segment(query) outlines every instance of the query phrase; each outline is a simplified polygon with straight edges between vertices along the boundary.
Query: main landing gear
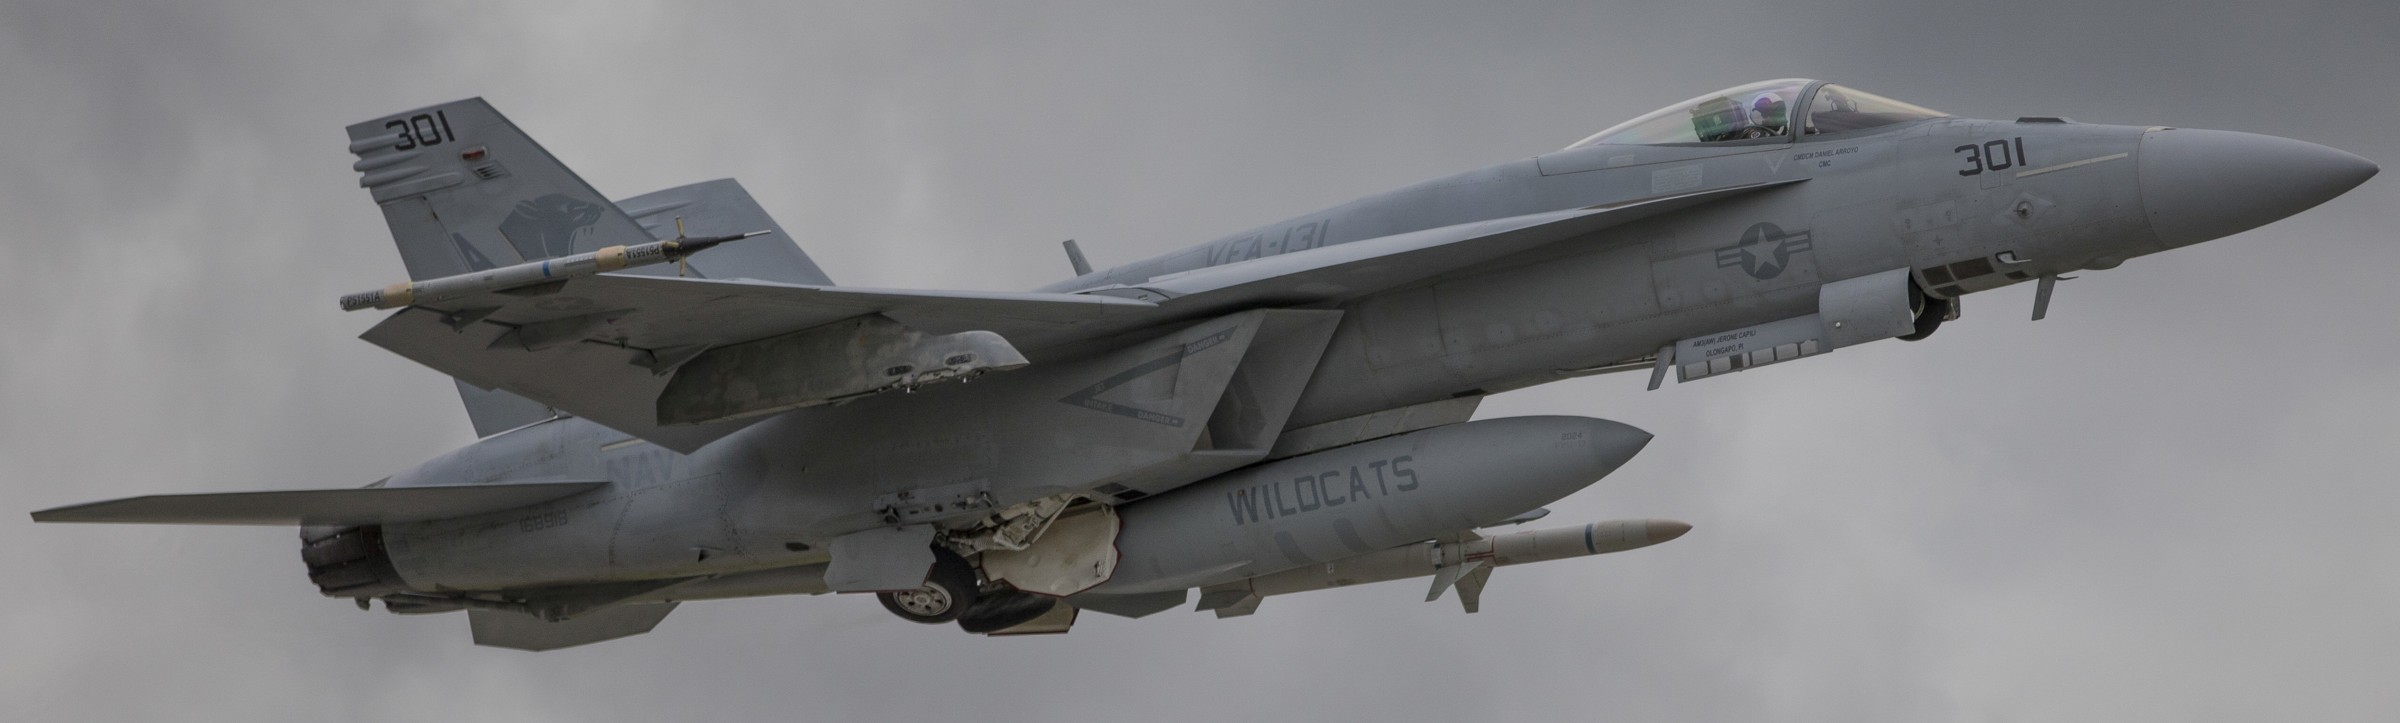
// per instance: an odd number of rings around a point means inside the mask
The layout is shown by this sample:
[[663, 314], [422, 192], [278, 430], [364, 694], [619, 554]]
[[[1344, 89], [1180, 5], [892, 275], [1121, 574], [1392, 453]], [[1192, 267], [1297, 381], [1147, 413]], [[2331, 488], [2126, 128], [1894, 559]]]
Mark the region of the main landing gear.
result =
[[936, 547], [934, 564], [924, 584], [913, 590], [876, 593], [877, 598], [888, 610], [904, 619], [925, 624], [936, 624], [954, 621], [974, 605], [978, 597], [977, 576], [972, 566], [962, 557], [947, 548]]
[[923, 586], [910, 590], [876, 593], [884, 607], [903, 619], [924, 624], [937, 624], [955, 621], [967, 632], [982, 634], [1008, 629], [1038, 618], [1054, 609], [1059, 601], [1053, 597], [1022, 592], [1003, 584], [981, 587], [974, 567], [958, 554], [946, 548], [936, 547], [936, 561]]
[[1938, 297], [1918, 292], [1919, 304], [1915, 318], [1912, 333], [1896, 337], [1905, 341], [1915, 341], [1924, 339], [1932, 335], [1944, 321], [1957, 318], [1959, 314], [1958, 300]]

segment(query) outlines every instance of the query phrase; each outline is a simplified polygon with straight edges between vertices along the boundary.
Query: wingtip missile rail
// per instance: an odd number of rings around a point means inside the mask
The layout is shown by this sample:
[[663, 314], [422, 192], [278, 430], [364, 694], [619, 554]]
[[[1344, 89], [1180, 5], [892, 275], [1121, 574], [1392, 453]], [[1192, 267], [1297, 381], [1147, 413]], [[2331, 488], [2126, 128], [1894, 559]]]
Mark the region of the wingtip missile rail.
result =
[[541, 260], [427, 280], [398, 283], [379, 289], [345, 295], [339, 300], [343, 310], [389, 309], [447, 301], [479, 293], [495, 292], [560, 281], [624, 269], [677, 261], [723, 243], [768, 234], [768, 229], [729, 235], [670, 239], [642, 244], [612, 246], [586, 253]]

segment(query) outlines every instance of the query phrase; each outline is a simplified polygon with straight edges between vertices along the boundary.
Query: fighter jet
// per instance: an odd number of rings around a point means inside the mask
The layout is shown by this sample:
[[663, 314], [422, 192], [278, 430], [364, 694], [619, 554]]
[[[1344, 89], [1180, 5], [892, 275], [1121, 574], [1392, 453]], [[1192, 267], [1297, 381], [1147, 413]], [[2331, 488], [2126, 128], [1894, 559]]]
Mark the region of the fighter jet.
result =
[[363, 339], [454, 378], [480, 441], [360, 488], [137, 497], [33, 512], [36, 521], [297, 525], [307, 574], [324, 595], [407, 615], [465, 611], [476, 643], [539, 651], [646, 633], [682, 601], [783, 594], [870, 593], [899, 618], [993, 635], [1067, 632], [1082, 610], [1137, 618], [1187, 603], [1226, 618], [1254, 612], [1264, 597], [1384, 580], [1430, 578], [1428, 601], [1451, 591], [1472, 613], [1494, 567], [1628, 550], [1675, 539], [1691, 526], [1654, 518], [1506, 532], [1626, 464], [1652, 437], [1625, 423], [1582, 417], [1470, 419], [1484, 396], [1577, 377], [1646, 370], [1650, 389], [1764, 367], [1885, 339], [1921, 340], [1960, 314], [1963, 297], [2021, 282], [2038, 284], [2031, 317], [2044, 317], [2059, 279], [2258, 227], [2341, 195], [2378, 172], [2367, 159], [2311, 143], [2239, 132], [2077, 123], [2060, 117], [1970, 120], [1827, 82], [1787, 78], [1713, 92], [1630, 120], [1554, 152], [1448, 175], [1099, 272], [1068, 242], [1074, 278], [1022, 293], [835, 286], [737, 182], [720, 179], [610, 202], [479, 98], [403, 112], [348, 127], [354, 170], [386, 218], [410, 280], [341, 298], [343, 309], [392, 309]]

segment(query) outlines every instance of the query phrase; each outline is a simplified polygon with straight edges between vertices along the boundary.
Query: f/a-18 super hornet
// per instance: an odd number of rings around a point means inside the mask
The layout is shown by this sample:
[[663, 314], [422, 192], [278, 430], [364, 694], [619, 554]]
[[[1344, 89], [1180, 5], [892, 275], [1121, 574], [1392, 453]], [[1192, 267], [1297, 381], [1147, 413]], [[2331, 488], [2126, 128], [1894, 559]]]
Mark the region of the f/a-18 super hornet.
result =
[[1628, 550], [1677, 538], [1689, 525], [1651, 518], [1506, 532], [1625, 464], [1651, 436], [1621, 422], [1562, 416], [1468, 420], [1485, 395], [1621, 370], [1687, 383], [1886, 339], [1922, 339], [1959, 314], [1963, 296], [2024, 281], [2038, 284], [2032, 316], [2043, 316], [2058, 278], [2261, 226], [2342, 194], [2378, 172], [2366, 159], [2311, 143], [2228, 131], [2082, 124], [2058, 117], [1968, 120], [1823, 81], [1775, 80], [1715, 92], [1641, 116], [1557, 151], [1427, 181], [1100, 272], [1069, 242], [1075, 277], [1028, 293], [838, 287], [733, 180], [695, 184], [610, 202], [479, 99], [436, 105], [350, 126], [353, 168], [383, 211], [411, 280], [340, 299], [344, 309], [393, 309], [364, 339], [455, 378], [480, 441], [362, 488], [138, 497], [34, 512], [37, 521], [297, 525], [308, 576], [327, 595], [408, 615], [466, 610], [477, 643], [540, 651], [647, 632], [681, 601], [778, 594], [873, 593], [898, 617], [990, 634], [1066, 632], [1082, 610], [1138, 617], [1188, 602], [1222, 617], [1249, 614], [1268, 596], [1384, 580], [1431, 577], [1428, 601], [1451, 590], [1471, 613], [1494, 566]]

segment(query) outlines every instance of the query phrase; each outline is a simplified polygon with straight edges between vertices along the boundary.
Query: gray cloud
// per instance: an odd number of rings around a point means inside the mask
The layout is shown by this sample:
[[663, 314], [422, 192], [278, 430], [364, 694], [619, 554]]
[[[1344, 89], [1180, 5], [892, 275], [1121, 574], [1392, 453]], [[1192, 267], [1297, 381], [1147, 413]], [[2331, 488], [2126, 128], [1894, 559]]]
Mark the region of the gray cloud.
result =
[[[809, 718], [1476, 719], [1586, 717], [1717, 720], [2374, 718], [2400, 706], [2387, 680], [2400, 670], [2394, 469], [2393, 181], [2379, 179], [2319, 209], [2264, 229], [2065, 283], [2049, 321], [2028, 323], [2029, 289], [1979, 295], [1943, 334], [1656, 392], [1607, 376], [1494, 398], [1484, 416], [1569, 412], [1627, 420], [1660, 438], [1621, 473], [1555, 506], [1557, 520], [1675, 516], [1699, 526], [1681, 541], [1629, 554], [1502, 571], [1475, 617], [1399, 583], [1271, 600], [1257, 616], [1228, 622], [1179, 611], [1136, 622], [1096, 616], [1064, 638], [988, 640], [896, 622], [865, 598], [787, 598], [690, 604], [650, 636], [538, 656], [470, 647], [460, 618], [362, 614], [307, 587], [288, 530], [0, 525], [0, 576], [18, 583], [0, 623], [0, 717], [42, 719]], [[1624, 118], [1712, 88], [1779, 75], [1824, 77], [1960, 114], [2224, 128], [2297, 137], [2400, 163], [2389, 2], [2310, 3], [1687, 3], [1626, 8], [1587, 3], [803, 4], [421, 2], [346, 10], [319, 3], [0, 2], [0, 214], [10, 222], [0, 280], [0, 511], [135, 494], [356, 485], [472, 440], [446, 379], [351, 338], [372, 320], [335, 311], [333, 297], [400, 273], [380, 218], [347, 169], [340, 127], [394, 109], [483, 94], [610, 195], [738, 175], [840, 282], [889, 286], [1028, 289], [1066, 272], [1055, 241], [1075, 236], [1101, 264], [1120, 263], [1433, 175], [1550, 150]]]

